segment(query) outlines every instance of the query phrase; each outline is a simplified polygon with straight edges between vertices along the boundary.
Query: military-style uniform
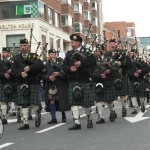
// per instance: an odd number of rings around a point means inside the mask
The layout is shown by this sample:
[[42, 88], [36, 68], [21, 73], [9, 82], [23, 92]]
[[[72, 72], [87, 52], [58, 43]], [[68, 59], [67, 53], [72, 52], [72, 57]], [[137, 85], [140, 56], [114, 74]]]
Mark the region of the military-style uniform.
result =
[[[139, 58], [136, 58], [136, 60], [133, 60], [130, 66], [130, 68], [128, 68], [127, 74], [129, 78], [129, 96], [131, 96], [132, 103], [133, 105], [133, 112], [130, 113], [135, 114], [137, 114], [136, 103], [136, 97], [139, 97], [140, 98], [141, 106], [141, 111], [144, 112], [145, 112], [144, 98], [146, 97], [146, 90], [145, 92], [146, 87], [144, 81], [144, 75], [148, 73], [149, 69], [149, 68], [148, 64], [143, 61]], [[135, 75], [138, 74], [138, 76]], [[139, 71], [140, 69], [140, 73]]]
[[[47, 122], [48, 124], [57, 123], [56, 115], [56, 111], [58, 111], [62, 112], [62, 122], [66, 122], [66, 116], [65, 111], [66, 111], [70, 110], [70, 106], [68, 103], [68, 82], [67, 77], [63, 71], [61, 65], [62, 67], [63, 61], [64, 60], [60, 57], [57, 57], [56, 53], [58, 52], [54, 49], [51, 49], [47, 52], [50, 54], [54, 54], [56, 58], [52, 60], [49, 60], [45, 65], [46, 72], [44, 76], [43, 76], [45, 88], [45, 97], [46, 111], [50, 112], [52, 117], [52, 119], [48, 122]], [[55, 75], [52, 74], [56, 72], [59, 73], [59, 76], [55, 76], [55, 79], [54, 81], [50, 80], [50, 76], [54, 76]]]
[[[2, 58], [4, 59], [0, 61], [0, 102], [4, 102], [6, 103], [11, 102], [15, 102], [17, 98], [16, 87], [15, 81], [15, 77], [10, 73], [8, 73], [8, 70], [12, 69], [11, 68], [11, 59], [9, 55], [9, 58]], [[7, 105], [6, 104], [1, 106], [2, 112], [2, 116], [1, 116], [3, 124], [7, 124], [6, 113], [7, 109]], [[7, 48], [3, 47], [3, 52], [7, 52], [10, 53], [10, 48], [6, 47]], [[6, 74], [11, 77], [6, 78], [5, 74]]]
[[[38, 81], [38, 74], [44, 67], [44, 65], [37, 54], [29, 52], [28, 48], [26, 53], [25, 54], [21, 52], [21, 53], [15, 56], [14, 56], [11, 69], [12, 69], [12, 74], [16, 77], [17, 89], [17, 99], [16, 103], [22, 106], [23, 120], [23, 126], [19, 128], [19, 130], [28, 129], [29, 129], [29, 125], [27, 121], [28, 117], [28, 106], [31, 104], [36, 116], [35, 122], [35, 126], [38, 127], [41, 123], [40, 116], [37, 112], [38, 109], [40, 104], [38, 96], [38, 87], [37, 89]], [[20, 45], [28, 45], [28, 40], [26, 39], [21, 39], [20, 41]], [[26, 72], [25, 69], [28, 66], [30, 70]], [[27, 74], [27, 76], [23, 77], [22, 78], [22, 73]], [[23, 48], [22, 52], [24, 50]]]
[[[93, 66], [96, 64], [96, 60], [93, 54], [86, 56], [83, 53], [83, 59], [77, 60], [76, 58], [74, 61], [73, 57], [72, 57], [75, 52], [78, 53], [82, 53], [82, 47], [83, 49], [82, 45], [81, 47], [82, 39], [79, 35], [75, 34], [73, 34], [70, 36], [72, 47], [73, 45], [73, 50], [67, 52], [63, 64], [62, 68], [64, 72], [68, 75], [69, 88], [68, 95], [69, 104], [72, 106], [71, 109], [72, 110], [75, 121], [75, 124], [71, 127], [67, 129], [72, 130], [81, 129], [81, 125], [79, 121], [79, 107], [77, 106], [83, 106], [88, 119], [87, 120], [87, 126], [88, 128], [92, 128], [93, 126], [91, 118], [91, 109], [90, 107], [94, 105], [93, 92], [93, 87], [90, 85], [89, 80], [90, 75], [89, 74], [85, 69], [86, 68]], [[71, 67], [76, 69], [75, 71], [71, 71]], [[81, 65], [77, 66], [79, 65], [76, 63], [81, 63]], [[76, 46], [80, 44], [80, 46]], [[75, 48], [78, 47], [77, 49]]]

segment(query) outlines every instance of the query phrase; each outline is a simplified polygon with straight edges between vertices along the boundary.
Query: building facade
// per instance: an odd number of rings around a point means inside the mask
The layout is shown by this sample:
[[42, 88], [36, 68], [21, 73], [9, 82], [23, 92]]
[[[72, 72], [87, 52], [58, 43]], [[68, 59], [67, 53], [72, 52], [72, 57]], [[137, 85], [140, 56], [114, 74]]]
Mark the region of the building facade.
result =
[[[119, 21], [117, 22], [105, 22], [104, 25], [105, 29], [107, 34], [106, 34], [108, 39], [112, 38], [110, 37], [112, 36], [116, 36], [117, 38], [118, 34], [118, 29], [120, 32], [120, 39], [122, 42], [123, 46], [126, 46], [129, 51], [130, 49], [135, 42], [136, 33], [135, 26], [134, 22]], [[126, 44], [126, 40], [127, 42], [129, 44]]]
[[[64, 57], [66, 51], [71, 49], [69, 36], [73, 33], [78, 33], [84, 40], [89, 28], [91, 23], [90, 33], [87, 39], [88, 44], [92, 41], [93, 36], [102, 35], [103, 27], [102, 1], [103, 0], [10, 0], [0, 0], [0, 38], [1, 36], [0, 45], [0, 51], [4, 47], [9, 47], [13, 48], [15, 42], [14, 52], [16, 55], [19, 51], [19, 42], [21, 38], [27, 38], [31, 43], [31, 51], [33, 52], [36, 50], [38, 42], [42, 42], [38, 51], [39, 55], [47, 42], [48, 44], [47, 49], [53, 48], [60, 51], [60, 57]], [[32, 42], [30, 38], [32, 34]]]

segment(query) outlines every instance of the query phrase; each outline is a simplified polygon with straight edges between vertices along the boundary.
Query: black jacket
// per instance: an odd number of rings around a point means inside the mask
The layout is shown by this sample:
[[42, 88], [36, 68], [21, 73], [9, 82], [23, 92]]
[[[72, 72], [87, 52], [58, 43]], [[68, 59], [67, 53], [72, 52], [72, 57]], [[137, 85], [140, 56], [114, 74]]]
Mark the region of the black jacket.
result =
[[89, 82], [89, 78], [90, 76], [88, 72], [84, 70], [86, 69], [86, 68], [94, 66], [96, 63], [96, 59], [94, 55], [92, 53], [91, 55], [86, 57], [86, 59], [80, 60], [81, 62], [81, 66], [79, 67], [78, 68], [76, 72], [71, 72], [70, 68], [72, 67], [70, 66], [74, 66], [75, 61], [72, 59], [72, 55], [74, 52], [74, 50], [70, 50], [72, 51], [68, 51], [64, 60], [62, 67], [63, 71], [66, 73], [68, 78], [68, 82], [77, 82], [84, 83]]
[[[22, 55], [23, 54], [19, 54], [15, 56], [14, 57], [12, 61], [12, 63], [11, 67], [12, 73], [16, 78], [16, 82], [19, 83], [26, 83], [26, 79], [28, 84], [37, 84], [38, 80], [38, 75], [40, 71], [44, 68], [44, 65], [42, 61], [40, 60], [38, 55], [34, 53], [29, 53], [28, 56], [31, 56], [24, 59]], [[30, 71], [26, 73], [29, 75], [25, 78], [24, 79], [21, 75], [21, 72], [24, 72], [24, 67], [25, 67], [28, 66], [30, 67]]]

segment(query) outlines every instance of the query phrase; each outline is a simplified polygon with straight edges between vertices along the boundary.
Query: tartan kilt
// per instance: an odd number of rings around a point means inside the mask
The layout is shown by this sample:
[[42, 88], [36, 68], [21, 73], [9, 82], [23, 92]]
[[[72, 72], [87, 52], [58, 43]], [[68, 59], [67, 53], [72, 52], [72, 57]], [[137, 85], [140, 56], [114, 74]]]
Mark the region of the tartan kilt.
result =
[[[99, 94], [95, 92], [95, 88], [97, 83], [93, 83], [94, 85], [94, 101], [104, 101], [104, 91], [103, 93], [99, 93]], [[103, 83], [102, 82], [102, 84], [103, 84]]]
[[36, 85], [29, 85], [30, 91], [30, 92], [29, 96], [25, 97], [21, 96], [20, 90], [20, 86], [22, 85], [17, 85], [17, 96], [18, 100], [17, 98], [17, 104], [20, 105], [29, 105], [33, 104], [36, 105], [40, 105], [41, 104], [39, 100], [39, 95], [38, 91], [39, 93], [37, 86], [39, 85], [34, 84]]
[[123, 84], [123, 88], [121, 90], [117, 90], [116, 88], [116, 96], [124, 96], [128, 95], [129, 91], [128, 78], [127, 77], [123, 77], [121, 80]]
[[17, 100], [17, 96], [16, 85], [17, 87], [16, 83], [13, 83], [11, 84], [13, 91], [12, 95], [10, 95], [8, 96], [4, 94], [4, 86], [7, 84], [0, 84], [0, 102], [16, 102]]
[[129, 96], [134, 97], [146, 97], [146, 86], [144, 82], [140, 82], [140, 91], [139, 92], [135, 92], [133, 86], [134, 88], [134, 82], [136, 81], [133, 81], [129, 80]]
[[113, 101], [116, 100], [116, 91], [114, 85], [110, 86], [104, 86], [104, 90], [103, 101], [105, 102], [109, 101]]
[[43, 85], [39, 85], [37, 86], [38, 94], [39, 102], [44, 102], [45, 100], [45, 91], [42, 86]]
[[[84, 83], [72, 82], [74, 83], [69, 83], [68, 98], [69, 104], [72, 105], [87, 107], [90, 106], [94, 106], [94, 96], [95, 90], [94, 92], [95, 87], [94, 84], [90, 84], [90, 86], [88, 83]], [[73, 88], [76, 86], [82, 87], [83, 92], [84, 92], [82, 100], [79, 100], [81, 101], [75, 99], [73, 96]]]

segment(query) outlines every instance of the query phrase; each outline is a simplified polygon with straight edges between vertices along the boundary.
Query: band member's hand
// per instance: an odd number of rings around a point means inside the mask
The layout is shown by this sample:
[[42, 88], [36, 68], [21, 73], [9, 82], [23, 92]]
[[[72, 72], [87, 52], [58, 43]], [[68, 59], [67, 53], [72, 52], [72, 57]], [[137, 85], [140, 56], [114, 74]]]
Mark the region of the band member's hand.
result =
[[100, 73], [101, 78], [106, 78], [106, 75], [102, 73], [101, 75]]
[[59, 72], [54, 72], [53, 71], [52, 76], [56, 77], [54, 76], [59, 76]]
[[143, 72], [139, 69], [135, 72], [139, 73]]
[[117, 65], [120, 66], [121, 66], [121, 62], [119, 61], [117, 61]]
[[27, 77], [27, 73], [26, 72], [22, 72], [21, 75], [24, 79], [25, 78]]
[[73, 72], [77, 71], [77, 67], [75, 66], [73, 66], [69, 69]]
[[26, 72], [30, 71], [30, 67], [28, 66], [27, 65], [24, 69], [24, 72]]
[[11, 69], [10, 69], [6, 71], [8, 72], [7, 73], [11, 74], [9, 73], [11, 73]]
[[107, 69], [103, 72], [105, 75], [110, 73], [110, 71], [111, 70]]
[[55, 77], [51, 75], [50, 77], [49, 75], [49, 79], [52, 81], [56, 80], [55, 79]]
[[4, 74], [5, 78], [9, 79], [10, 75], [7, 73]]
[[139, 77], [139, 75], [136, 71], [134, 74], [135, 77]]
[[73, 64], [77, 67], [80, 67], [81, 65], [81, 61], [77, 61]]
[[148, 74], [150, 77], [150, 72]]

